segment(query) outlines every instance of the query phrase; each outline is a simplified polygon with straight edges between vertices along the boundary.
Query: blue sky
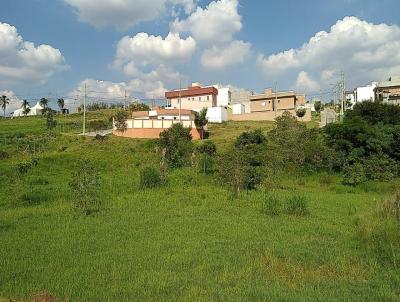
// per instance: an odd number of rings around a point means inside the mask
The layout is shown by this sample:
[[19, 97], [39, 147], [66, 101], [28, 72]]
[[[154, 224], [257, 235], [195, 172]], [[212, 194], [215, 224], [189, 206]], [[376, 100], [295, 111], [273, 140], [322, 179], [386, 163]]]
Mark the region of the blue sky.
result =
[[[184, 85], [196, 81], [206, 84], [219, 83], [259, 91], [266, 87], [278, 85], [278, 89], [297, 89], [312, 95], [325, 93], [338, 78], [339, 70], [345, 72], [349, 87], [385, 79], [393, 73], [400, 73], [400, 16], [400, 2], [396, 0], [371, 1], [367, 0], [307, 0], [302, 1], [288, 0], [275, 1], [235, 0], [196, 1], [192, 0], [124, 0], [122, 10], [115, 7], [115, 1], [75, 0], [1, 0], [0, 21], [6, 30], [0, 31], [0, 42], [8, 35], [21, 38], [20, 44], [13, 49], [0, 46], [0, 54], [7, 53], [0, 60], [0, 91], [11, 91], [16, 97], [33, 99], [42, 96], [67, 96], [78, 93], [76, 89], [86, 80], [91, 90], [111, 97], [126, 89], [132, 95], [148, 98], [161, 96], [163, 90], [178, 87], [180, 78]], [[308, 43], [319, 31], [326, 31], [317, 42]], [[27, 55], [22, 59], [14, 59], [21, 48]], [[23, 42], [33, 42], [36, 48], [26, 50]], [[51, 49], [39, 49], [39, 45], [49, 45]], [[178, 53], [171, 53], [171, 48], [180, 47]], [[152, 50], [153, 44], [155, 48], [165, 48], [164, 52]], [[174, 34], [174, 39], [166, 40], [170, 32]], [[7, 25], [15, 28], [17, 34], [13, 33]], [[119, 41], [126, 37], [124, 46]], [[148, 34], [138, 38], [138, 33]], [[198, 32], [203, 26], [206, 32]], [[162, 36], [158, 40], [151, 36]], [[104, 81], [100, 85], [96, 80]]]

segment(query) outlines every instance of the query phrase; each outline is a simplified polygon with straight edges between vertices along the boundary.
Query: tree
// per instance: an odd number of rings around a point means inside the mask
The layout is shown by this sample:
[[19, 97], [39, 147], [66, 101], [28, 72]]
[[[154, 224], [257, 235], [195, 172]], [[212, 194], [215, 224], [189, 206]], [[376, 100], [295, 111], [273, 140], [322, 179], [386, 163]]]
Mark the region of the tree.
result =
[[127, 128], [127, 122], [128, 112], [127, 112], [123, 110], [119, 110], [116, 114], [114, 118], [114, 124], [117, 130], [121, 132], [125, 132]]
[[200, 112], [201, 113], [195, 112], [195, 117], [194, 121], [197, 128], [201, 130], [201, 139], [205, 138], [204, 137], [204, 128], [207, 124], [208, 123], [207, 114], [207, 108], [203, 108]]
[[296, 110], [296, 114], [298, 118], [303, 118], [305, 115], [307, 111], [305, 108], [300, 108]]
[[177, 123], [167, 130], [163, 131], [160, 135], [159, 144], [166, 161], [169, 167], [173, 168], [177, 168], [182, 167], [190, 163], [190, 157], [192, 153], [193, 149], [192, 137], [191, 132], [189, 128], [185, 128], [181, 123]]
[[46, 109], [48, 106], [49, 100], [45, 98], [41, 98], [39, 102], [39, 104], [44, 108], [42, 109]]
[[21, 108], [23, 109], [23, 113], [25, 116], [30, 112], [29, 103], [27, 100], [23, 100]]
[[61, 111], [62, 112], [63, 112], [65, 104], [65, 102], [63, 98], [59, 98], [57, 101], [57, 103]]
[[6, 115], [6, 110], [7, 106], [10, 102], [10, 100], [7, 96], [3, 95], [0, 98], [0, 104], [4, 114], [4, 118]]
[[149, 111], [150, 109], [151, 108], [147, 105], [143, 103], [135, 102], [131, 104], [130, 103], [129, 108], [130, 112], [143, 111]]
[[323, 107], [321, 101], [316, 101], [314, 105], [315, 109], [317, 113], [321, 113], [319, 112], [321, 111]]

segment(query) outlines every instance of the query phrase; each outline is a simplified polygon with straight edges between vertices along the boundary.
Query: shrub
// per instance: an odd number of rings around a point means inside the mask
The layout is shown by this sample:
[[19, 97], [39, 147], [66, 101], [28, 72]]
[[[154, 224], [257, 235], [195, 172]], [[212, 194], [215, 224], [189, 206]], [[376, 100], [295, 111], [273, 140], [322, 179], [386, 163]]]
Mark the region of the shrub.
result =
[[98, 170], [95, 164], [87, 159], [81, 159], [76, 163], [75, 168], [72, 174], [71, 181], [69, 182], [69, 186], [74, 196], [73, 201], [73, 207], [75, 211], [88, 215], [99, 210], [101, 204], [98, 195], [100, 184], [100, 179], [99, 175]]
[[299, 118], [303, 118], [305, 116], [306, 112], [307, 112], [305, 108], [299, 108], [301, 109], [297, 109], [296, 112], [296, 116]]
[[364, 167], [361, 163], [357, 162], [356, 164], [350, 165], [345, 166], [343, 170], [343, 184], [352, 186], [356, 186], [366, 182], [367, 180]]
[[266, 144], [267, 140], [261, 129], [259, 129], [252, 131], [248, 132], [244, 132], [236, 139], [235, 146], [237, 148], [242, 148], [247, 147], [251, 145], [259, 145]]
[[160, 171], [154, 167], [146, 167], [140, 171], [140, 188], [143, 189], [151, 189], [159, 187], [160, 187], [165, 184], [164, 183], [163, 179], [162, 179]]
[[378, 155], [376, 156], [372, 156], [364, 160], [363, 164], [365, 171], [366, 176], [368, 180], [389, 181], [393, 179], [398, 176], [399, 168], [398, 163], [394, 160], [385, 155]]
[[281, 208], [281, 201], [277, 196], [273, 195], [265, 195], [263, 201], [262, 207], [262, 211], [266, 214], [270, 216], [276, 216], [280, 214]]
[[213, 157], [208, 154], [204, 153], [199, 155], [198, 164], [198, 168], [201, 173], [210, 174], [212, 174], [215, 170], [215, 161]]
[[316, 101], [314, 105], [315, 109], [316, 112], [319, 113], [320, 113], [321, 109], [322, 111], [323, 106], [321, 102], [322, 101]]
[[197, 148], [198, 153], [202, 154], [206, 154], [210, 156], [215, 156], [217, 152], [217, 149], [215, 143], [212, 141], [206, 141], [199, 146]]
[[114, 118], [114, 125], [117, 130], [121, 132], [125, 132], [127, 128], [127, 123], [126, 121], [128, 117], [128, 112], [123, 110], [118, 110]]
[[143, 111], [148, 111], [152, 109], [147, 105], [143, 103], [135, 102], [131, 104], [130, 103], [129, 108], [130, 112]]
[[47, 110], [46, 117], [46, 126], [48, 130], [52, 130], [57, 126], [57, 122], [54, 118], [54, 115], [52, 111], [51, 110]]
[[164, 131], [160, 134], [159, 145], [161, 147], [162, 153], [169, 167], [173, 168], [177, 168], [185, 166], [190, 163], [190, 159], [193, 149], [192, 137], [189, 128], [185, 128], [181, 123], [177, 123], [167, 130]]
[[291, 215], [304, 216], [309, 214], [307, 200], [304, 196], [298, 195], [292, 195], [294, 196], [290, 196], [287, 200], [287, 205], [286, 212]]

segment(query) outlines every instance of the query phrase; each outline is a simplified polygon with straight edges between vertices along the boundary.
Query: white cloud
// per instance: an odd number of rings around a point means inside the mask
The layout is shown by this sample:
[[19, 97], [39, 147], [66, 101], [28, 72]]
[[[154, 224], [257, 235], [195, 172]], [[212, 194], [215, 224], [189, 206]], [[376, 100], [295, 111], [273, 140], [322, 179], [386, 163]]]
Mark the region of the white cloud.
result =
[[[6, 108], [6, 114], [13, 112], [18, 109], [21, 108], [22, 104], [22, 101], [17, 97], [13, 91], [9, 90], [2, 90], [4, 91], [0, 91], [0, 96], [2, 96], [4, 95], [9, 98], [9, 103]], [[0, 108], [2, 116], [3, 112], [2, 108]]]
[[400, 72], [400, 27], [396, 25], [381, 24], [377, 25], [363, 21], [355, 17], [346, 17], [332, 26], [329, 32], [322, 31], [318, 33], [300, 48], [292, 49], [266, 57], [259, 55], [258, 63], [268, 78], [285, 77], [303, 71], [301, 78], [312, 76], [316, 81], [310, 87], [317, 88], [316, 82], [322, 87], [331, 84], [325, 82], [338, 78], [342, 69], [348, 76], [349, 85], [357, 85], [383, 79], [394, 73]]
[[166, 5], [182, 6], [188, 14], [190, 12], [195, 8], [195, 2], [192, 0], [100, 0], [63, 0], [69, 5], [74, 8], [80, 20], [81, 21], [92, 25], [96, 27], [100, 27], [113, 26], [121, 30], [125, 30], [141, 22], [153, 20], [159, 17], [164, 12]]
[[231, 41], [235, 33], [239, 32], [242, 28], [242, 24], [241, 17], [238, 12], [238, 0], [220, 0], [211, 2], [205, 9], [198, 7], [187, 19], [183, 20], [176, 19], [170, 26], [172, 31], [181, 33], [188, 32], [194, 37], [197, 42], [208, 45], [223, 44]]
[[10, 85], [18, 83], [30, 83], [34, 84], [39, 83], [45, 83], [54, 73], [67, 69], [64, 58], [60, 51], [48, 45], [40, 45], [36, 47], [32, 42], [23, 41], [23, 39], [18, 33], [16, 28], [6, 23], [0, 23], [0, 83]]
[[320, 87], [318, 83], [309, 77], [309, 76], [306, 71], [301, 71], [298, 76], [297, 79], [296, 84], [296, 88], [302, 92], [308, 92], [312, 91], [314, 92], [320, 89]]
[[214, 46], [211, 48], [204, 51], [201, 57], [201, 62], [204, 67], [210, 69], [216, 70], [220, 70], [224, 69], [229, 66], [232, 66], [238, 64], [243, 63], [250, 53], [251, 45], [252, 44], [241, 41], [234, 41], [224, 46]]
[[169, 33], [167, 37], [164, 39], [160, 36], [149, 35], [142, 32], [133, 37], [125, 36], [118, 43], [116, 56], [114, 65], [118, 67], [122, 67], [130, 64], [131, 66], [126, 68], [131, 68], [134, 66], [138, 66], [155, 65], [165, 63], [171, 64], [178, 63], [182, 63], [190, 60], [196, 48], [196, 41], [191, 37], [184, 39], [180, 38], [179, 34]]

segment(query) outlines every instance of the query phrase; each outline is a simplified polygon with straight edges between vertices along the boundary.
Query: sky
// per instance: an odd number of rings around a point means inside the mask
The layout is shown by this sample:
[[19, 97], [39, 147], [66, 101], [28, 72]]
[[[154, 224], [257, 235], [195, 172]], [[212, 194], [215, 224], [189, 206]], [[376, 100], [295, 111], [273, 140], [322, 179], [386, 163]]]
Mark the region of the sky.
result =
[[395, 74], [400, 74], [400, 0], [289, 0], [271, 1], [249, 0], [101, 0], [2, 0], [0, 12], [0, 93], [5, 94], [13, 100], [7, 111], [18, 109], [21, 99], [27, 99], [32, 103], [44, 96], [53, 100], [63, 96], [72, 107], [82, 102], [83, 87], [86, 82], [89, 99], [118, 102], [122, 100], [126, 91], [128, 98], [138, 97], [146, 100], [162, 98], [166, 90], [187, 86], [192, 82], [199, 82], [205, 85], [218, 84], [231, 86], [235, 89], [246, 89], [258, 92], [269, 87], [306, 93], [310, 97], [328, 98], [343, 71], [348, 89], [386, 79]]

